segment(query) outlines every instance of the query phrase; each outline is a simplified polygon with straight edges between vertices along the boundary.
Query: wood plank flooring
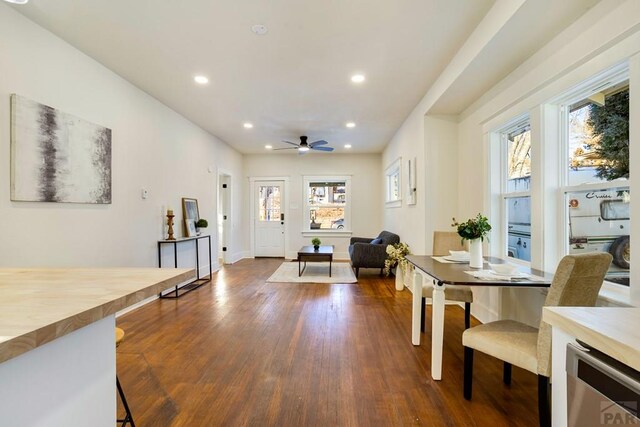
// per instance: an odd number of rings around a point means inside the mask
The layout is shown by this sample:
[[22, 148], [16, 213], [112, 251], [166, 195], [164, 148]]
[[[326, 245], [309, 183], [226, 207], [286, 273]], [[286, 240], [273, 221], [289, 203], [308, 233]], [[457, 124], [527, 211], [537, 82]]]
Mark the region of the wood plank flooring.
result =
[[421, 346], [413, 347], [410, 340], [411, 294], [408, 290], [396, 292], [393, 278], [378, 277], [379, 270], [361, 270], [358, 284], [301, 284], [264, 282], [283, 261], [276, 259], [242, 260], [214, 274], [213, 282], [177, 300], [157, 300], [116, 320], [127, 333], [117, 352], [117, 369], [137, 426], [410, 426], [537, 426], [536, 376], [514, 367], [512, 386], [502, 384], [502, 366], [499, 361], [476, 352], [473, 401], [469, 402], [462, 398], [462, 352], [463, 310], [455, 305], [446, 307], [444, 379], [435, 383], [430, 376], [430, 336], [428, 327]]

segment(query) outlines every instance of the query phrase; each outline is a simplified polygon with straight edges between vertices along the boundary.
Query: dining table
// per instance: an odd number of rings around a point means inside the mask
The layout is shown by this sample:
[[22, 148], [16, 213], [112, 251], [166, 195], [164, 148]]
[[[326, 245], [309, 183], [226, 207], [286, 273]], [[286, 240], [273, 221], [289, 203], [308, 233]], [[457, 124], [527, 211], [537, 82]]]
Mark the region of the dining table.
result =
[[488, 263], [497, 264], [506, 263], [504, 259], [493, 257], [484, 257], [483, 269], [470, 268], [468, 261], [458, 261], [448, 257], [425, 255], [407, 255], [406, 259], [414, 268], [412, 284], [413, 297], [412, 304], [412, 344], [416, 346], [420, 345], [420, 333], [422, 294], [423, 284], [433, 286], [432, 304], [431, 353], [431, 375], [434, 380], [442, 380], [442, 374], [444, 325], [445, 292], [446, 286], [498, 287], [521, 288], [548, 288], [551, 284], [554, 275], [523, 265], [517, 265], [517, 272], [509, 276], [501, 276], [489, 269]]

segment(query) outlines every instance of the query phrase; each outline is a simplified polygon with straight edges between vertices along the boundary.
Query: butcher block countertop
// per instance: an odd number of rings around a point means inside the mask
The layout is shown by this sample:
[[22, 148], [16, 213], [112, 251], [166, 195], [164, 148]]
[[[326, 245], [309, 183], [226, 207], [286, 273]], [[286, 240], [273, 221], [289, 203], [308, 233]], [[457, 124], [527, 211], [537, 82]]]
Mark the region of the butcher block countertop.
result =
[[543, 321], [553, 326], [561, 329], [572, 336], [592, 347], [635, 369], [640, 371], [640, 308], [602, 307], [544, 307], [543, 314]]
[[175, 285], [182, 283], [195, 277], [194, 269], [123, 268], [85, 269], [54, 269], [0, 268], [0, 363], [8, 360], [92, 323], [100, 320]]

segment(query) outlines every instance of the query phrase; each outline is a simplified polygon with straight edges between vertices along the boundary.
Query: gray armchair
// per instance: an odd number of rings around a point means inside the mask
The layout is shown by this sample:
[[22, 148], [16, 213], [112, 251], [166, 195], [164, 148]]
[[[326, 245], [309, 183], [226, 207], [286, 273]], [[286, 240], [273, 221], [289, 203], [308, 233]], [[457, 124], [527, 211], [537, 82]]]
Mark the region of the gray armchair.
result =
[[387, 231], [382, 231], [376, 239], [380, 240], [380, 243], [371, 243], [374, 238], [370, 238], [352, 237], [350, 241], [349, 252], [352, 266], [355, 270], [356, 277], [358, 277], [360, 268], [381, 268], [381, 273], [387, 258], [386, 247], [391, 244], [399, 243], [400, 239], [398, 235]]

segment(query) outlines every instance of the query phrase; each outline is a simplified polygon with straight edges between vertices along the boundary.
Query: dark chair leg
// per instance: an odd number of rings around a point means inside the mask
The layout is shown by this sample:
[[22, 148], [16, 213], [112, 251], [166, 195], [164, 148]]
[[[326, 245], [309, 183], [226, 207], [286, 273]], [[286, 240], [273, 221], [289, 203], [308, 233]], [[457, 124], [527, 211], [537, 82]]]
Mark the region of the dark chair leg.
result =
[[470, 311], [471, 307], [471, 303], [465, 302], [465, 329], [469, 329], [470, 327], [470, 315], [471, 315]]
[[422, 301], [421, 306], [421, 332], [425, 332], [426, 311], [426, 298], [423, 297], [421, 301]]
[[542, 375], [538, 375], [538, 401], [539, 423], [540, 427], [551, 427], [551, 419], [550, 396], [550, 387], [549, 378]]
[[118, 377], [116, 375], [116, 381], [117, 389], [125, 410], [125, 417], [122, 419], [118, 419], [117, 422], [122, 423], [121, 426], [122, 427], [126, 426], [128, 422], [132, 426], [130, 427], [135, 427], [135, 424], [124, 393], [119, 381]]
[[465, 346], [464, 349], [464, 378], [463, 395], [466, 400], [471, 400], [472, 394], [472, 385], [473, 363], [473, 349]]
[[384, 268], [381, 268], [380, 271], [380, 276], [383, 276], [384, 274]]
[[355, 275], [357, 279], [359, 274], [359, 269], [357, 266], [355, 269]]
[[504, 384], [509, 385], [511, 384], [512, 369], [512, 365], [510, 363], [504, 362], [503, 369], [503, 380]]

